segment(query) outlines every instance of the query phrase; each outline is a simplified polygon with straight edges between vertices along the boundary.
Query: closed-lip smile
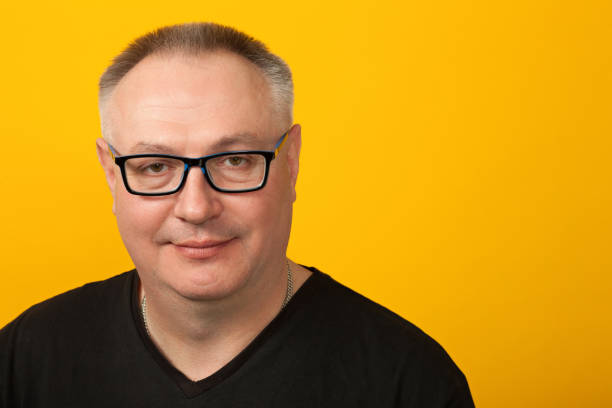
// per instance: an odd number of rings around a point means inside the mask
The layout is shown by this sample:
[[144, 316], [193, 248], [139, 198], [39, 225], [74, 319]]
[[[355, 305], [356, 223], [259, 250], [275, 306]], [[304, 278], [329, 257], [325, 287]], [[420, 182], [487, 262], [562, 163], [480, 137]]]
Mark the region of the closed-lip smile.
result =
[[172, 242], [173, 246], [179, 254], [191, 259], [199, 259], [201, 260], [210, 258], [216, 255], [224, 249], [229, 243], [233, 241], [233, 237], [232, 239], [222, 240], [209, 239], [203, 240], [189, 240], [176, 242]]

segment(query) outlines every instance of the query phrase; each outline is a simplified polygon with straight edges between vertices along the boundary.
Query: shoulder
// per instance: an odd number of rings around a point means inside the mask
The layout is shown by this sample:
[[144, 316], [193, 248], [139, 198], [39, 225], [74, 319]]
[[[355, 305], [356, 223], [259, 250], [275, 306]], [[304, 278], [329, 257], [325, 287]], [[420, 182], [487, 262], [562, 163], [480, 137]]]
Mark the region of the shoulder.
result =
[[414, 324], [394, 312], [335, 280], [330, 276], [314, 268], [310, 268], [313, 273], [313, 286], [316, 286], [316, 302], [318, 309], [323, 310], [328, 317], [327, 321], [344, 326], [349, 326], [361, 331], [381, 335], [381, 341], [393, 341], [399, 338], [403, 343], [416, 344], [425, 344], [437, 350], [441, 349], [439, 344]]
[[11, 337], [20, 344], [28, 343], [43, 335], [50, 335], [54, 333], [61, 335], [66, 330], [77, 326], [82, 329], [87, 329], [87, 322], [93, 322], [99, 320], [100, 316], [110, 314], [114, 308], [125, 302], [124, 298], [132, 284], [135, 271], [129, 271], [102, 281], [92, 282], [58, 295], [32, 306], [11, 322], [0, 331], [0, 343], [8, 341], [7, 337]]
[[[127, 329], [127, 324], [121, 323], [128, 320], [126, 310], [130, 303], [130, 290], [135, 280], [135, 271], [131, 271], [103, 281], [90, 283], [48, 299], [29, 308], [0, 331], [0, 407], [18, 405], [14, 402], [25, 396], [37, 397], [51, 384], [67, 384], [76, 371], [91, 372], [98, 359], [84, 360], [82, 356], [108, 355], [108, 344], [117, 344], [109, 340], [122, 338]], [[123, 319], [116, 318], [124, 315]]]
[[309, 308], [316, 316], [319, 333], [334, 338], [333, 342], [338, 343], [337, 352], [367, 376], [378, 376], [385, 381], [395, 382], [396, 389], [413, 388], [410, 394], [415, 395], [416, 390], [432, 389], [430, 395], [449, 396], [454, 393], [469, 394], [467, 383], [464, 375], [441, 345], [415, 325], [397, 314], [336, 281], [329, 276], [313, 268], [309, 268], [313, 273], [311, 285], [313, 306]]

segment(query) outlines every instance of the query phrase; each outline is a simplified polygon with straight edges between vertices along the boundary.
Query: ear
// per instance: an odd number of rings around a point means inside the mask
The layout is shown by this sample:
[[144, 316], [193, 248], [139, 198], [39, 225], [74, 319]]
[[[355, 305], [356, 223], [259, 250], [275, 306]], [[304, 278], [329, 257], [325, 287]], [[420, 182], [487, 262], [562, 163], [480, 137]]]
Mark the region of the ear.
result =
[[96, 141], [96, 146], [98, 159], [103, 168], [105, 175], [105, 177], [113, 198], [113, 205], [112, 209], [114, 215], [115, 212], [115, 204], [116, 170], [116, 166], [111, 156], [109, 147], [107, 142], [102, 138], [98, 138]]
[[287, 136], [288, 140], [287, 161], [290, 176], [290, 180], [292, 192], [292, 201], [295, 202], [296, 198], [296, 190], [295, 190], [299, 168], [299, 158], [301, 147], [301, 126], [295, 123], [289, 131]]

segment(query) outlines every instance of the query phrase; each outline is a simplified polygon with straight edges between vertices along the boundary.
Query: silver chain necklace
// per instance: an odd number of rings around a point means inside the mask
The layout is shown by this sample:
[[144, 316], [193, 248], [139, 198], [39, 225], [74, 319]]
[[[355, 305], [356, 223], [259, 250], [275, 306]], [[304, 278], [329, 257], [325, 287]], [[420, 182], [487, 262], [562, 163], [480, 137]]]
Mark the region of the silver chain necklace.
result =
[[[286, 262], [287, 268], [287, 287], [284, 300], [281, 306], [281, 310], [283, 310], [293, 295], [293, 279], [289, 261], [287, 258]], [[147, 334], [150, 336], [149, 326], [147, 319], [147, 314], [146, 295], [144, 295], [141, 304], [141, 312]]]
[[288, 259], [286, 260], [287, 270], [287, 285], [285, 297], [281, 306], [281, 310], [283, 310], [293, 295], [293, 279]]

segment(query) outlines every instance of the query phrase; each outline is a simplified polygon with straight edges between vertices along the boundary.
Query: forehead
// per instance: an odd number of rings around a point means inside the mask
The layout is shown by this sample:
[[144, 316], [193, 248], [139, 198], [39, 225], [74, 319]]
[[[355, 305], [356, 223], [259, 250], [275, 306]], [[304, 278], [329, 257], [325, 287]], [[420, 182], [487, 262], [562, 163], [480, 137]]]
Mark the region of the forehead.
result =
[[244, 143], [267, 142], [274, 132], [274, 116], [269, 85], [258, 67], [242, 57], [228, 52], [216, 52], [192, 56], [176, 54], [149, 56], [139, 63], [119, 82], [109, 101], [108, 111], [111, 121], [113, 143], [127, 154], [134, 146], [151, 145], [166, 145], [176, 151], [197, 150], [190, 153], [208, 153], [206, 149], [223, 139], [240, 139], [239, 135], [244, 135]]

